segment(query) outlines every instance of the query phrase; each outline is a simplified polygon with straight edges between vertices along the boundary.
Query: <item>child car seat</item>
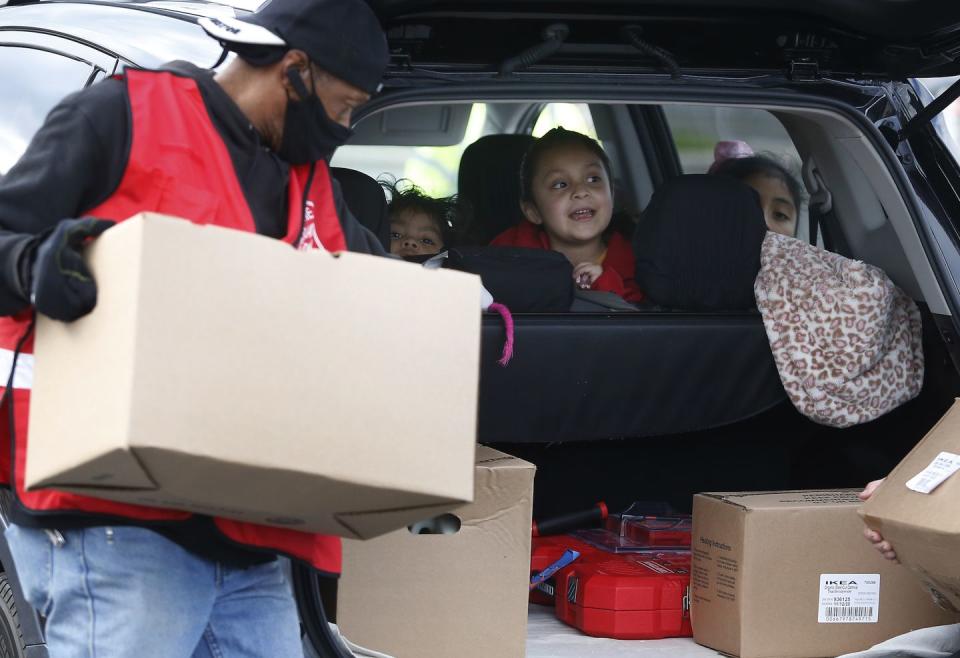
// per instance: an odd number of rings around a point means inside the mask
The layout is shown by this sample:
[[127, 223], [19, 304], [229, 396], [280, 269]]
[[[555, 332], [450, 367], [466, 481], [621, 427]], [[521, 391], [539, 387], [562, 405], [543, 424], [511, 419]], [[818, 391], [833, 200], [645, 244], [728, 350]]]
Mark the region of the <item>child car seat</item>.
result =
[[383, 189], [377, 181], [365, 173], [347, 168], [332, 167], [330, 171], [332, 176], [339, 182], [344, 199], [349, 209], [361, 224], [371, 231], [389, 253], [390, 247], [389, 225], [387, 204]]
[[760, 251], [767, 229], [756, 192], [741, 181], [714, 175], [682, 175], [667, 181], [657, 189], [642, 216], [633, 236], [636, 281], [649, 300], [663, 307], [689, 311], [728, 311], [756, 309], [753, 286], [760, 267]]
[[458, 197], [467, 208], [470, 226], [466, 231], [464, 242], [481, 245], [487, 244], [500, 233], [523, 220], [520, 204], [520, 166], [524, 153], [535, 140], [530, 134], [497, 134], [482, 137], [467, 147], [461, 158], [458, 175]]

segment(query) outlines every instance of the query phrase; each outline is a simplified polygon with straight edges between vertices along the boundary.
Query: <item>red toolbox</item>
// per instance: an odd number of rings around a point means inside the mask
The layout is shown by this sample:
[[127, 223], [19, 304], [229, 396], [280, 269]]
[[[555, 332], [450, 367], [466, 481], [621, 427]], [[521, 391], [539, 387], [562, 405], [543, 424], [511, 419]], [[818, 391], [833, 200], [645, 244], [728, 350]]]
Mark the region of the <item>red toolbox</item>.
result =
[[[569, 535], [558, 535], [545, 537], [534, 537], [532, 541], [531, 568], [531, 576], [542, 571], [559, 559], [568, 548], [580, 552], [580, 557], [575, 563], [592, 559], [595, 555], [603, 552]], [[530, 602], [545, 605], [554, 605], [554, 597], [555, 581], [559, 573], [530, 592]], [[564, 568], [569, 569], [572, 565]]]
[[608, 554], [605, 559], [578, 561], [555, 575], [555, 612], [559, 619], [591, 636], [625, 639], [651, 639], [692, 636], [689, 611], [690, 553], [683, 551], [665, 551], [647, 554]]
[[673, 550], [633, 548], [631, 553], [612, 553], [568, 535], [534, 538], [530, 573], [538, 573], [553, 563], [569, 548], [580, 552], [580, 557], [530, 593], [530, 602], [554, 606], [558, 618], [589, 635], [625, 639], [649, 639], [692, 636], [689, 614], [689, 584], [690, 552], [683, 549]]

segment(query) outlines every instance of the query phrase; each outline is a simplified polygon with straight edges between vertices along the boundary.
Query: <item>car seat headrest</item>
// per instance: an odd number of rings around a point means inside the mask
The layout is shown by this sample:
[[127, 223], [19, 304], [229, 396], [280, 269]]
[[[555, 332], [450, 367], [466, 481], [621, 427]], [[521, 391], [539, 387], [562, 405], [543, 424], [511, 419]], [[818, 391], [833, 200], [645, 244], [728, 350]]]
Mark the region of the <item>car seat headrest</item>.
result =
[[482, 137], [467, 147], [461, 158], [458, 175], [458, 198], [466, 205], [470, 218], [469, 241], [479, 244], [486, 244], [500, 233], [524, 219], [520, 207], [520, 164], [525, 153], [536, 138], [525, 134], [497, 134]]
[[755, 308], [753, 285], [759, 270], [761, 247], [767, 229], [757, 194], [752, 188], [737, 180], [712, 175], [683, 175], [668, 181], [658, 188], [642, 215], [633, 237], [636, 266], [636, 281], [652, 302], [665, 307], [694, 311], [737, 310]]
[[361, 224], [373, 232], [389, 253], [390, 245], [388, 211], [384, 190], [376, 180], [364, 173], [353, 169], [334, 167], [330, 171], [332, 176], [339, 182], [344, 200], [351, 212]]

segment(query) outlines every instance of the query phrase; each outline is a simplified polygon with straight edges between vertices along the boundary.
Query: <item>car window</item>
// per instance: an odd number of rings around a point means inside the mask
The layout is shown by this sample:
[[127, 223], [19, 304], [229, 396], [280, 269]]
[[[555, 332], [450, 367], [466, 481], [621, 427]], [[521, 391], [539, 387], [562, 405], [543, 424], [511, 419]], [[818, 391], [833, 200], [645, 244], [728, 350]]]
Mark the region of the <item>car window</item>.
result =
[[125, 62], [141, 67], [154, 68], [172, 60], [185, 60], [203, 67], [211, 67], [222, 53], [222, 47], [215, 39], [209, 38], [198, 24], [180, 17], [162, 15], [152, 11], [94, 3], [18, 3], [13, 14], [7, 13], [6, 20], [16, 19], [18, 24], [41, 26], [69, 34], [73, 39], [122, 55]]
[[755, 152], [768, 153], [794, 160], [794, 164], [799, 165], [799, 155], [783, 125], [768, 111], [753, 108], [719, 107], [704, 105], [664, 105], [663, 109], [673, 138], [683, 173], [705, 173], [713, 161], [713, 150], [718, 141], [729, 140], [739, 140], [748, 143]]
[[90, 65], [53, 52], [32, 48], [0, 46], [0, 70], [4, 71], [3, 92], [0, 96], [0, 174], [6, 173], [22, 154], [35, 131], [39, 128], [50, 109], [67, 94], [82, 87], [90, 76], [93, 70]]
[[532, 132], [533, 136], [540, 137], [553, 128], [560, 127], [573, 131], [583, 133], [597, 140], [597, 135], [593, 120], [588, 105], [582, 103], [578, 104], [568, 103], [549, 103], [544, 106], [537, 119]]
[[483, 135], [493, 131], [487, 124], [487, 104], [475, 103], [472, 107], [464, 136], [460, 143], [448, 146], [348, 145], [338, 148], [331, 163], [333, 166], [354, 169], [365, 173], [376, 179], [384, 176], [410, 179], [429, 195], [437, 197], [445, 197], [457, 193], [457, 178], [460, 159], [466, 147]]
[[[955, 100], [938, 115], [932, 119], [933, 124], [938, 130], [945, 143], [952, 153], [956, 161], [960, 162], [960, 100]], [[955, 76], [936, 78], [927, 78], [919, 80], [926, 88], [934, 99], [938, 97], [960, 78]]]
[[[790, 170], [797, 180], [801, 181], [801, 159], [789, 135], [779, 120], [769, 111], [752, 108], [664, 104], [663, 109], [680, 163], [682, 174], [705, 174], [714, 160], [714, 148], [719, 141], [745, 141], [755, 153], [773, 156]], [[808, 210], [804, 205], [799, 209], [798, 218], [797, 237], [806, 240], [808, 235]]]

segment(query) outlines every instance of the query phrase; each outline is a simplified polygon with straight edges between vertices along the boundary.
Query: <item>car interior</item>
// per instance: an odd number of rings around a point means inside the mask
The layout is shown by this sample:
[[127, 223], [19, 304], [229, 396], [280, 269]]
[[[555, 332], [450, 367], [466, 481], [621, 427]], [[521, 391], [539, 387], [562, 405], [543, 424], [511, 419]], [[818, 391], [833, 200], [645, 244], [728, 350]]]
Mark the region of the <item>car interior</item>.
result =
[[[806, 190], [797, 237], [883, 269], [919, 305], [923, 320], [924, 386], [919, 396], [875, 421], [841, 430], [817, 424], [796, 411], [783, 389], [759, 312], [752, 310], [693, 311], [676, 306], [632, 305], [581, 293], [568, 313], [514, 313], [514, 357], [506, 367], [498, 364], [505, 337], [502, 317], [488, 313], [483, 318], [478, 440], [536, 464], [534, 519], [589, 508], [602, 499], [613, 514], [636, 502], [668, 502], [675, 510], [689, 513], [694, 492], [857, 487], [886, 474], [923, 437], [960, 393], [960, 343], [951, 316], [960, 266], [936, 247], [957, 240], [937, 217], [960, 217], [957, 162], [927, 139], [904, 145], [898, 116], [913, 116], [915, 99], [933, 100], [915, 80], [911, 98], [889, 81], [951, 72], [953, 59], [940, 56], [954, 43], [936, 30], [949, 23], [950, 2], [886, 9], [917, 13], [916, 38], [890, 44], [899, 26], [889, 13], [865, 11], [866, 2], [849, 2], [822, 44], [819, 21], [790, 15], [808, 2], [785, 2], [763, 18], [707, 12], [708, 23], [690, 28], [689, 17], [644, 23], [644, 39], [673, 48], [683, 64], [636, 44], [639, 31], [622, 24], [623, 3], [591, 3], [589, 16], [577, 18], [575, 1], [527, 2], [523, 18], [505, 20], [492, 8], [472, 17], [463, 7], [497, 3], [448, 3], [433, 13], [429, 2], [372, 0], [384, 14], [393, 56], [385, 90], [355, 113], [355, 135], [332, 159], [332, 171], [353, 214], [389, 248], [390, 231], [382, 180], [407, 179], [437, 198], [455, 195], [472, 216], [463, 244], [481, 245], [519, 221], [519, 165], [532, 140], [558, 125], [596, 138], [612, 162], [617, 228], [627, 233], [644, 221], [643, 213], [658, 187], [677, 176], [706, 173], [718, 141], [739, 140], [789, 163]], [[211, 66], [222, 53], [193, 22], [172, 15], [187, 2], [136, 9], [86, 1], [80, 9], [58, 2], [62, 21], [77, 27], [51, 30], [47, 2], [9, 2], [0, 47], [5, 93], [0, 105], [0, 176], [13, 165], [50, 108], [63, 96], [131, 65], [151, 67], [176, 58]], [[336, 617], [336, 594], [300, 565], [293, 582], [308, 634], [330, 633], [310, 620]], [[544, 26], [569, 9], [572, 39], [539, 69], [516, 54], [544, 41]], [[935, 117], [931, 128], [947, 143], [946, 131]], [[905, 166], [912, 157], [923, 160], [922, 172]], [[797, 35], [793, 49], [779, 40], [787, 35]], [[928, 186], [913, 185], [907, 176], [924, 177]], [[867, 37], [846, 28], [856, 20]], [[919, 189], [947, 191], [918, 197]]]
[[[601, 498], [614, 510], [638, 500], [666, 499], [678, 510], [687, 510], [696, 491], [858, 486], [887, 472], [932, 425], [954, 397], [958, 381], [933, 317], [950, 314], [923, 250], [900, 184], [891, 176], [882, 143], [849, 118], [822, 110], [754, 104], [640, 103], [554, 97], [525, 102], [440, 102], [393, 105], [368, 113], [357, 126], [354, 138], [334, 156], [334, 165], [364, 172], [370, 179], [408, 179], [439, 197], [457, 193], [475, 220], [466, 240], [480, 245], [519, 221], [519, 164], [532, 139], [557, 125], [598, 138], [613, 163], [616, 207], [632, 222], [643, 222], [643, 210], [660, 182], [681, 174], [703, 174], [713, 160], [713, 147], [719, 140], [740, 140], [792, 164], [811, 196], [801, 213], [798, 237], [809, 240], [812, 215], [818, 223], [817, 244], [880, 267], [921, 306], [925, 326], [926, 382], [920, 397], [872, 423], [841, 430], [818, 425], [798, 413], [786, 398], [758, 311], [726, 310], [707, 312], [644, 305], [629, 311], [599, 306], [575, 307], [568, 313], [516, 313], [515, 359], [505, 368], [496, 363], [503, 340], [503, 325], [494, 314], [484, 318], [478, 439], [538, 465], [534, 515], [545, 516], [588, 507]], [[380, 211], [360, 211], [370, 197], [357, 198], [345, 187], [348, 204], [371, 230], [381, 225]]]

